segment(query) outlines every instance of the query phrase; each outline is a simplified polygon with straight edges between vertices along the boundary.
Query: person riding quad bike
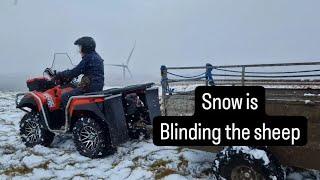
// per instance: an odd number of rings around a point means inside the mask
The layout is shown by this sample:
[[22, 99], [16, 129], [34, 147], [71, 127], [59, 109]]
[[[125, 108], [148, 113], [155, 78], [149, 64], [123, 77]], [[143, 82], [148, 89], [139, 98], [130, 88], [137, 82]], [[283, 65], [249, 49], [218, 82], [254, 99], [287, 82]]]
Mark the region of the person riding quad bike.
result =
[[[93, 39], [89, 37], [81, 37], [74, 44], [79, 46], [80, 52], [82, 56], [82, 60], [74, 69], [57, 72], [53, 68], [55, 57], [53, 60], [51, 68], [45, 68], [43, 76], [31, 78], [26, 81], [28, 92], [18, 93], [16, 96], [16, 107], [24, 111], [25, 115], [21, 119], [19, 124], [20, 128], [20, 136], [23, 143], [28, 147], [32, 147], [36, 145], [50, 146], [54, 139], [55, 135], [72, 134], [74, 143], [77, 150], [80, 154], [92, 158], [99, 158], [113, 153], [117, 146], [131, 139], [149, 138], [153, 118], [160, 115], [160, 109], [158, 93], [158, 89], [151, 83], [133, 85], [120, 88], [114, 88], [103, 90], [104, 80], [104, 70], [103, 61], [99, 55], [95, 52], [95, 43]], [[75, 82], [75, 78], [82, 74], [83, 76], [80, 83]]]
[[79, 76], [79, 75], [83, 75], [78, 87], [69, 92], [63, 93], [61, 99], [62, 97], [62, 109], [66, 109], [65, 108], [70, 97], [80, 95], [86, 93], [101, 91], [103, 90], [104, 82], [104, 67], [103, 60], [100, 56], [95, 50], [96, 44], [93, 38], [85, 36], [78, 39], [73, 44], [79, 46], [79, 53], [81, 54], [82, 60], [77, 66], [70, 70], [69, 69], [61, 72], [57, 72], [54, 78], [56, 81], [68, 79], [72, 79]]

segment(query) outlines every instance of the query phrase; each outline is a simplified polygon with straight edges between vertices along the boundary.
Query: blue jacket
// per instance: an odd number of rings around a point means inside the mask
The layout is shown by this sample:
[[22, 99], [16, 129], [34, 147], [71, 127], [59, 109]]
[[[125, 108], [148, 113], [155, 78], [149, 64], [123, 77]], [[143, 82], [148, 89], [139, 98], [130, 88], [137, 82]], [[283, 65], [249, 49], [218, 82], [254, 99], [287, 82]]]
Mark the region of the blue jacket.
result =
[[99, 54], [95, 52], [91, 52], [83, 56], [81, 62], [74, 68], [70, 70], [66, 70], [58, 73], [58, 76], [71, 79], [76, 77], [82, 74], [87, 77], [89, 77], [90, 83], [90, 84], [87, 91], [90, 92], [102, 91], [103, 90], [104, 82], [104, 67], [103, 60], [99, 55]]

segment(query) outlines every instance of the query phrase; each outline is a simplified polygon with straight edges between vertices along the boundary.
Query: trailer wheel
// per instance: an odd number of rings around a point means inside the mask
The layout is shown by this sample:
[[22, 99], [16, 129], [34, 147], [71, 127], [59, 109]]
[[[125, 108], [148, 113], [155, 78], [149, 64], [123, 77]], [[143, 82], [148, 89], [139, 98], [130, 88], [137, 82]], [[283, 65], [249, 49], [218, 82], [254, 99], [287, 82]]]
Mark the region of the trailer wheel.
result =
[[22, 140], [25, 144], [28, 147], [32, 147], [36, 145], [38, 145], [49, 146], [52, 142], [54, 138], [55, 134], [43, 128], [43, 127], [40, 122], [40, 116], [39, 112], [32, 111], [24, 115], [20, 122], [20, 135]]
[[228, 147], [219, 153], [217, 155], [216, 159], [213, 164], [213, 169], [217, 179], [238, 180], [267, 180], [272, 179], [283, 180], [285, 179], [285, 175], [284, 171], [279, 164], [275, 158], [269, 153], [261, 149], [258, 149], [245, 146], [235, 146], [233, 147]]
[[73, 137], [75, 144], [76, 147], [79, 153], [84, 156], [91, 158], [99, 158], [104, 157], [111, 154], [115, 152], [115, 148], [111, 146], [111, 142], [109, 136], [107, 132], [107, 128], [104, 128], [96, 119], [89, 117], [83, 117], [78, 119], [75, 123], [73, 130]]

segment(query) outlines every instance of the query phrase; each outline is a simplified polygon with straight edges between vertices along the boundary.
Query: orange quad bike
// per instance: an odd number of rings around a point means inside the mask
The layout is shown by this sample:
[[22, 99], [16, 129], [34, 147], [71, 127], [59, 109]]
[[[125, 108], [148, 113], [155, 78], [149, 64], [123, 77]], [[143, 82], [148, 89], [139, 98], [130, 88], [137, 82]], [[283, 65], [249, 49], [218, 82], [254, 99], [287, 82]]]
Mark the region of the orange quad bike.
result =
[[125, 142], [130, 139], [136, 139], [142, 136], [149, 139], [149, 133], [148, 128], [151, 127], [153, 118], [160, 115], [160, 110], [158, 94], [158, 89], [151, 83], [130, 86], [122, 88], [116, 88], [104, 90], [100, 92], [89, 93], [79, 96], [74, 96], [69, 99], [65, 109], [61, 109], [61, 97], [63, 93], [70, 91], [78, 85], [74, 80], [61, 80], [53, 81], [55, 73], [50, 67], [45, 70], [46, 77], [34, 78], [27, 81], [29, 92], [17, 94], [16, 101], [16, 107], [26, 112], [20, 122], [20, 133], [22, 140], [28, 148], [37, 145], [49, 146], [53, 141], [55, 134], [73, 134], [73, 139], [76, 147], [80, 154], [92, 158], [96, 158], [103, 157], [113, 152], [117, 145]]

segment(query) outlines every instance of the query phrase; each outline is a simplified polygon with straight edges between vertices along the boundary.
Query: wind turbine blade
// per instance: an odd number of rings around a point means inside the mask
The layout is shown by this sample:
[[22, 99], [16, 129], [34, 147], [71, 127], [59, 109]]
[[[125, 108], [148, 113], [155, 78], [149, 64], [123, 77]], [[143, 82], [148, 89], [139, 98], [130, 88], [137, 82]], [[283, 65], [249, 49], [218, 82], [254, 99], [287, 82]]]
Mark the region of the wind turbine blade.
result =
[[132, 74], [128, 67], [126, 67], [127, 70], [131, 77], [132, 77]]
[[123, 67], [123, 80], [125, 80], [125, 67]]
[[136, 45], [136, 41], [135, 40], [134, 45], [127, 59], [126, 64], [127, 65], [128, 65], [132, 55], [134, 51]]
[[104, 65], [110, 66], [123, 67], [123, 65], [119, 64], [106, 64]]

